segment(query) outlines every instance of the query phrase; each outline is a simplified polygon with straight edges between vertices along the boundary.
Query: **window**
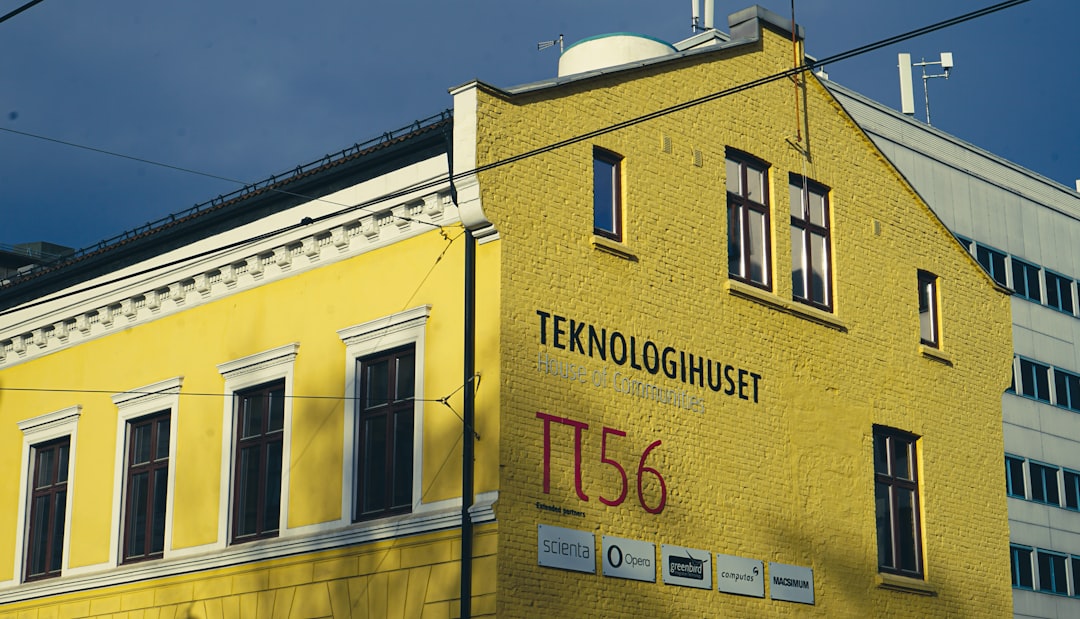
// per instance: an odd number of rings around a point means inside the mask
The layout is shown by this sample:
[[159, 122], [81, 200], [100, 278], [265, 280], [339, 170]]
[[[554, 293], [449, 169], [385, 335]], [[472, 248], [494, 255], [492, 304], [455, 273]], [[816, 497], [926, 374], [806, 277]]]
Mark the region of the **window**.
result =
[[[1080, 510], [1080, 473], [1066, 469], [1063, 470], [1064, 478], [1065, 507], [1074, 510]], [[1080, 589], [1077, 589], [1078, 593], [1080, 593]]]
[[1014, 545], [1010, 545], [1012, 580], [1012, 586], [1017, 588], [1030, 589], [1034, 589], [1034, 584], [1032, 564], [1032, 549], [1025, 547]]
[[233, 514], [232, 541], [241, 541], [276, 536], [278, 532], [281, 500], [285, 380], [279, 380], [268, 384], [238, 392], [234, 396], [236, 409]]
[[728, 252], [729, 274], [732, 278], [749, 283], [767, 290], [771, 290], [769, 249], [770, 235], [767, 164], [750, 156], [729, 149], [726, 161], [726, 177], [728, 217]]
[[1039, 591], [1068, 595], [1066, 569], [1067, 556], [1055, 553], [1039, 550], [1037, 556], [1039, 583]]
[[791, 206], [792, 266], [793, 299], [827, 310], [831, 310], [831, 273], [828, 189], [817, 183], [804, 177], [791, 174], [789, 187]]
[[1041, 293], [1039, 277], [1040, 268], [1013, 257], [1012, 259], [1013, 277], [1013, 285], [1015, 292], [1019, 295], [1037, 303], [1041, 303]]
[[1080, 558], [1074, 556], [1070, 557], [1073, 591], [1073, 596], [1080, 596]]
[[919, 299], [920, 343], [937, 348], [939, 345], [938, 305], [937, 288], [937, 278], [932, 274], [921, 270], [918, 273]]
[[1073, 314], [1074, 311], [1072, 287], [1073, 282], [1070, 279], [1060, 276], [1049, 271], [1045, 271], [1046, 287], [1046, 304], [1053, 308], [1068, 314]]
[[1003, 286], [1007, 286], [1006, 257], [1004, 253], [994, 250], [982, 245], [976, 244], [976, 259], [992, 277], [996, 281]]
[[1025, 492], [1024, 475], [1024, 463], [1023, 459], [1007, 455], [1005, 458], [1006, 471], [1007, 491], [1008, 496], [1020, 498], [1026, 498]]
[[874, 426], [874, 456], [876, 519], [879, 567], [881, 571], [919, 578], [923, 575], [916, 453], [916, 436], [893, 429]]
[[422, 502], [421, 481], [423, 446], [423, 425], [424, 346], [426, 325], [432, 306], [424, 305], [339, 330], [338, 335], [346, 346], [345, 369], [346, 378], [345, 397], [355, 405], [347, 409], [344, 421], [344, 453], [342, 514], [346, 524], [402, 513], [421, 514], [429, 507]]
[[1019, 362], [1020, 369], [1019, 394], [1049, 403], [1050, 399], [1050, 391], [1049, 366], [1020, 357]]
[[123, 543], [123, 561], [127, 562], [162, 557], [164, 549], [170, 448], [170, 411], [165, 411], [128, 422], [128, 432]]
[[358, 519], [364, 519], [409, 511], [412, 504], [413, 418], [415, 378], [415, 349], [412, 345], [357, 360], [360, 379], [358, 409], [360, 458], [358, 464], [355, 514]]
[[1031, 480], [1031, 500], [1052, 505], [1060, 505], [1057, 468], [1029, 461], [1029, 469]]
[[621, 196], [622, 192], [621, 175], [622, 157], [612, 152], [594, 146], [593, 153], [594, 162], [593, 169], [593, 193], [594, 233], [617, 241], [622, 241], [622, 219]]
[[25, 571], [26, 581], [58, 576], [61, 574], [66, 514], [69, 466], [70, 438], [65, 437], [34, 446], [32, 450], [33, 465], [28, 536]]
[[1054, 374], [1056, 402], [1058, 406], [1076, 411], [1080, 411], [1080, 376], [1054, 367]]

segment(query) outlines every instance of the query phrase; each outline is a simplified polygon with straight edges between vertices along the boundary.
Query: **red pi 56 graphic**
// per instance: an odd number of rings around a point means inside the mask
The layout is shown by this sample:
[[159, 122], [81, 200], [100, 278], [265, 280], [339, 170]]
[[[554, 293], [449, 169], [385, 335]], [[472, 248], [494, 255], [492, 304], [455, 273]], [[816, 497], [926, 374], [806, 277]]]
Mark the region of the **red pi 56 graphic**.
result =
[[[550, 494], [551, 426], [552, 422], [574, 428], [574, 467], [575, 491], [580, 500], [589, 502], [589, 498], [582, 489], [582, 435], [590, 426], [586, 423], [537, 411], [536, 416], [544, 422], [543, 487], [544, 494]], [[655, 514], [662, 512], [666, 504], [666, 483], [661, 473], [654, 468], [645, 465], [646, 460], [654, 449], [662, 444], [662, 440], [656, 440], [647, 446], [640, 457], [636, 473], [637, 494], [640, 504], [645, 511]], [[628, 492], [628, 476], [621, 463], [607, 456], [608, 436], [626, 437], [626, 432], [605, 426], [602, 431], [600, 462], [616, 469], [621, 479], [621, 488], [615, 498], [598, 497], [601, 503], [608, 506], [616, 506], [623, 503]], [[643, 475], [652, 475], [660, 484], [660, 500], [656, 506], [650, 506], [646, 503], [643, 490]]]

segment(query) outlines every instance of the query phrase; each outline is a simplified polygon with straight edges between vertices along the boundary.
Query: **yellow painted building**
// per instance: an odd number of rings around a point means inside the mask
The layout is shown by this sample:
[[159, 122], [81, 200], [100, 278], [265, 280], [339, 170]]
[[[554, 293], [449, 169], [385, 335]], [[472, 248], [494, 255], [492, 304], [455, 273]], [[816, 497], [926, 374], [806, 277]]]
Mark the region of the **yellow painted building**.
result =
[[633, 35], [598, 37], [567, 49], [561, 78], [506, 91], [478, 82], [454, 89], [454, 114], [218, 201], [97, 252], [0, 287], [0, 468], [11, 472], [0, 484], [0, 618], [93, 617], [820, 616], [992, 617], [1011, 611], [999, 396], [1010, 380], [1009, 301], [821, 85], [808, 73], [741, 86], [791, 69], [793, 24], [756, 6], [730, 16], [731, 37], [710, 31], [675, 45]]

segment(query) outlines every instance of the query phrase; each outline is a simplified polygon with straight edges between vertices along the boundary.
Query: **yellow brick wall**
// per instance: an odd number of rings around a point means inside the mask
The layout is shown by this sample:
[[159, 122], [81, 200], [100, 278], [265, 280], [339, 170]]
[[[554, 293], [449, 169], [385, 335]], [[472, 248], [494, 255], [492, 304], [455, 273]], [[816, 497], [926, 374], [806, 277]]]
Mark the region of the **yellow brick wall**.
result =
[[[448, 532], [405, 538], [334, 551], [311, 554], [188, 575], [15, 604], [0, 607], [0, 619], [67, 619], [98, 618], [121, 619], [291, 619], [384, 617], [388, 619], [447, 619], [459, 615], [460, 532]], [[476, 528], [473, 574], [474, 616], [492, 616], [495, 604], [495, 525]]]
[[[502, 234], [502, 379], [499, 616], [650, 616], [989, 617], [1009, 614], [1008, 535], [1002, 478], [1001, 393], [1009, 384], [1009, 302], [813, 78], [798, 106], [808, 118], [796, 149], [795, 87], [786, 79], [481, 173], [484, 210]], [[482, 165], [773, 73], [790, 65], [791, 41], [766, 31], [760, 44], [510, 97], [481, 87], [478, 110], [478, 162]], [[612, 535], [651, 542], [671, 544], [814, 568], [816, 605], [810, 606], [717, 593], [662, 584], [621, 580], [539, 567], [537, 558], [537, 523], [590, 531], [597, 536]], [[935, 597], [888, 590], [879, 587], [871, 440], [874, 423], [919, 434], [926, 583]], [[740, 399], [558, 348], [540, 341], [538, 309], [741, 367], [761, 375], [759, 401]], [[727, 290], [724, 147], [738, 148], [770, 162], [774, 293], [750, 298]], [[830, 187], [835, 310], [832, 319], [814, 320], [791, 308], [788, 172], [800, 173]], [[592, 247], [592, 147], [596, 145], [624, 155], [625, 245], [633, 260]], [[945, 363], [920, 353], [916, 273], [919, 268], [939, 274]], [[610, 384], [615, 370], [666, 387], [681, 388], [704, 401], [703, 414], [615, 393]], [[635, 473], [643, 449], [660, 439], [647, 462], [667, 480], [667, 505], [661, 514], [650, 514], [638, 504]], [[574, 429], [551, 423], [551, 491], [543, 492], [544, 424], [537, 411], [582, 422], [583, 501], [574, 489]], [[621, 506], [606, 506], [597, 499], [619, 494], [618, 472], [600, 461], [603, 426], [627, 433], [609, 437], [608, 454], [628, 471], [630, 491]], [[584, 366], [588, 381], [575, 382], [538, 371], [538, 357], [543, 354]], [[646, 476], [646, 503], [656, 505], [657, 485]], [[537, 508], [539, 502], [582, 514], [553, 514]], [[594, 388], [590, 377], [606, 371], [605, 385]], [[661, 149], [663, 137], [671, 138], [672, 152]], [[701, 151], [702, 166], [694, 166], [693, 150]]]

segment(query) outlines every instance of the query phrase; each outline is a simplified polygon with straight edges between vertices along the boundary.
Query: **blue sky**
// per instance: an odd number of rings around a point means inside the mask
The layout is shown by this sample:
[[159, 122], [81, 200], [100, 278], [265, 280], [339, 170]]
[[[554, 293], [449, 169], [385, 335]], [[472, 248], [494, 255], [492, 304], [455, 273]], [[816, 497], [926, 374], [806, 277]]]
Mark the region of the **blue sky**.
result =
[[[554, 76], [557, 66], [557, 50], [537, 51], [537, 42], [564, 34], [568, 43], [604, 32], [633, 31], [675, 42], [690, 35], [691, 3], [684, 0], [542, 0], [535, 2], [497, 2], [486, 0], [387, 2], [324, 0], [247, 3], [194, 0], [170, 3], [121, 0], [86, 2], [47, 0], [0, 25], [0, 128], [31, 133], [251, 183], [452, 107], [447, 89], [474, 79], [506, 87]], [[1080, 56], [1074, 42], [1080, 4], [1074, 0], [1033, 0], [1017, 7], [827, 67], [830, 79], [898, 108], [897, 52], [935, 61], [941, 51], [953, 51], [956, 66], [949, 80], [931, 80], [931, 117], [935, 126], [1072, 188], [1080, 173]], [[235, 184], [0, 131], [0, 245], [43, 240], [81, 248], [238, 188]], [[796, 0], [796, 20], [806, 29], [808, 54], [821, 58], [995, 3], [991, 0]], [[726, 15], [752, 4], [716, 1], [717, 26], [726, 31]], [[790, 0], [759, 0], [759, 4], [788, 17]], [[917, 118], [924, 118], [921, 81], [915, 77]], [[0, 14], [15, 9], [25, 1], [0, 0]]]

